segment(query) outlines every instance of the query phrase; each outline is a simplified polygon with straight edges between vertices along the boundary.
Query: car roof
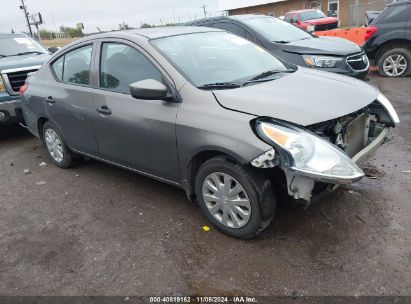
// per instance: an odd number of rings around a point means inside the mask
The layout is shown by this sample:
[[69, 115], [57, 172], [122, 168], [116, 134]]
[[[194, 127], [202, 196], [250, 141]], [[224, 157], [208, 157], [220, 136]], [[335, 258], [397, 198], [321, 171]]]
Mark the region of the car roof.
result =
[[139, 29], [134, 29], [130, 30], [122, 31], [111, 32], [93, 35], [88, 37], [99, 38], [111, 37], [116, 36], [134, 36], [136, 35], [144, 37], [148, 39], [154, 39], [186, 34], [206, 32], [215, 31], [222, 31], [217, 29], [207, 29], [203, 27], [197, 27], [175, 26], [163, 26], [159, 27]]
[[387, 7], [392, 6], [407, 4], [411, 4], [411, 0], [401, 0], [397, 1], [387, 5]]
[[62, 50], [69, 48], [74, 45], [96, 39], [113, 38], [121, 38], [133, 40], [137, 38], [148, 40], [173, 36], [196, 33], [215, 32], [220, 32], [223, 30], [203, 27], [199, 27], [175, 26], [162, 26], [160, 27], [139, 29], [135, 29], [120, 31], [115, 31], [96, 34], [81, 38], [65, 46]]
[[260, 14], [243, 14], [245, 15], [241, 15], [221, 16], [213, 17], [209, 18], [205, 18], [187, 22], [186, 21], [185, 25], [193, 25], [205, 23], [221, 21], [234, 20], [240, 21], [245, 20], [247, 20], [257, 18], [274, 18], [273, 16], [269, 16]]
[[296, 10], [287, 12], [286, 14], [294, 13], [297, 14], [310, 11], [315, 11], [318, 9], [304, 9], [302, 10]]

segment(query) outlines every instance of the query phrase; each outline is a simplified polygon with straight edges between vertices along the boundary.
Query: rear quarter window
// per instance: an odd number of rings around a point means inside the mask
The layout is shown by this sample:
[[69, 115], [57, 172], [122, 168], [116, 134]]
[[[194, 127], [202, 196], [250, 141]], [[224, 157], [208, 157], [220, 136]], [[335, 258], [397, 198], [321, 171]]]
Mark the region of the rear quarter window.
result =
[[52, 64], [52, 69], [54, 73], [58, 79], [58, 80], [62, 81], [63, 79], [63, 70], [64, 60], [64, 56], [62, 56]]

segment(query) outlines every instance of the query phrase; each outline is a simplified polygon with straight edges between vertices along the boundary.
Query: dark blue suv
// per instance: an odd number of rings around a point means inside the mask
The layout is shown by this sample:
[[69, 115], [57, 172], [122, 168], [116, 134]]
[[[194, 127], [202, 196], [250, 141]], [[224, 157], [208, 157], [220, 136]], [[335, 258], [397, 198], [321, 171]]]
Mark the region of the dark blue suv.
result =
[[371, 61], [374, 65], [378, 65], [380, 74], [384, 76], [393, 77], [398, 77], [411, 75], [411, 0], [401, 0], [388, 5], [369, 25], [369, 29], [372, 34], [363, 47]]
[[29, 73], [37, 71], [40, 67], [50, 56], [50, 52], [40, 44], [27, 35], [21, 34], [0, 34], [0, 126], [8, 125], [21, 122], [23, 121], [19, 92], [21, 86], [23, 86]]

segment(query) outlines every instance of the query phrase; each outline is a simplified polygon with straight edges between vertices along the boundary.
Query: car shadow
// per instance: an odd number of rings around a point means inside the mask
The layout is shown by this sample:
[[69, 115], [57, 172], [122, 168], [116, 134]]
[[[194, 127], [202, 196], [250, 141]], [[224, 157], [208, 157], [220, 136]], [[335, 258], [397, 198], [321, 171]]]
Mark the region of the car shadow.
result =
[[32, 136], [28, 131], [27, 129], [19, 125], [12, 125], [10, 126], [0, 126], [0, 143], [5, 143], [10, 141], [14, 141], [32, 137]]

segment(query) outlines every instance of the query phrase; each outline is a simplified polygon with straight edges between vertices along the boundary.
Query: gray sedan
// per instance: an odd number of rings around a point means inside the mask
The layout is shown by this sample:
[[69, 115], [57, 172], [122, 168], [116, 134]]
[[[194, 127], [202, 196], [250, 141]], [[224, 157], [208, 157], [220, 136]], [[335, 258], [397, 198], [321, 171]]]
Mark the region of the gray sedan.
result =
[[198, 201], [200, 209], [213, 224], [227, 234], [241, 238], [250, 238], [261, 232], [271, 221], [274, 215], [277, 194], [284, 192], [307, 206], [318, 197], [334, 189], [336, 185], [358, 181], [364, 174], [359, 167], [383, 142], [390, 127], [394, 127], [399, 121], [397, 114], [389, 101], [376, 89], [358, 80], [339, 75], [298, 67], [284, 62], [247, 40], [224, 31], [192, 27], [164, 27], [160, 28], [101, 34], [77, 41], [56, 53], [21, 89], [24, 116], [30, 132], [41, 138], [53, 162], [61, 168], [68, 168], [77, 163], [81, 156], [91, 157], [162, 181], [183, 188], [189, 199]]

